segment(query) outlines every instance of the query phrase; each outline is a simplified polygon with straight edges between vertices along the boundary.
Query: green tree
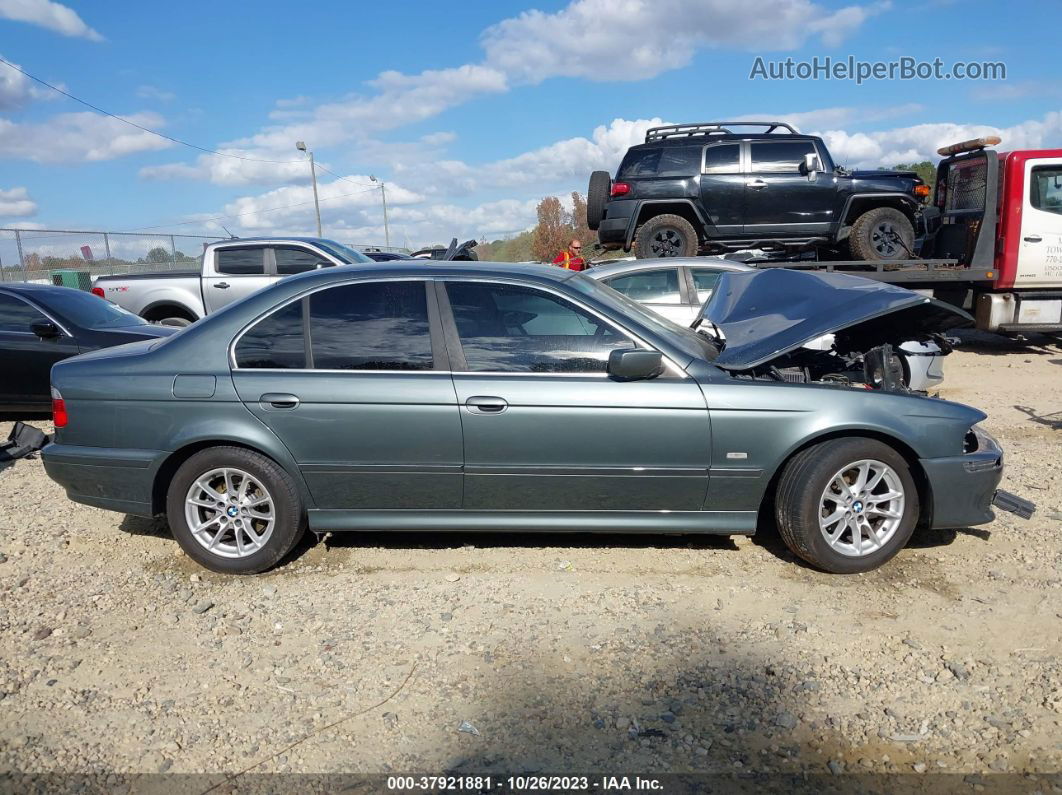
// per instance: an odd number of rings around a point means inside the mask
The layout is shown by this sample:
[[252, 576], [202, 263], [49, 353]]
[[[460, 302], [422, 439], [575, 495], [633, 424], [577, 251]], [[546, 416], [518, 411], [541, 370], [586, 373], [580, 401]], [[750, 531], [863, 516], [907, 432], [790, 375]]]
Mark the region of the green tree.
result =
[[932, 188], [935, 184], [936, 178], [936, 165], [930, 161], [927, 160], [916, 163], [906, 164], [901, 163], [894, 166], [894, 170], [901, 171], [913, 171], [928, 185]]
[[172, 262], [172, 254], [160, 245], [149, 250], [146, 257], [146, 262], [158, 264]]

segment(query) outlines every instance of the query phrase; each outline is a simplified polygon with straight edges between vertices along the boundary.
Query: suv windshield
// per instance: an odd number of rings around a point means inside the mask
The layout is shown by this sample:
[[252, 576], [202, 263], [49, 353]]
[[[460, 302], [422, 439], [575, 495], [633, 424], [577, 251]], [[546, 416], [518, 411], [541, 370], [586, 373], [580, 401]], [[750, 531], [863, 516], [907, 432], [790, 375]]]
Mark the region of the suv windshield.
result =
[[148, 321], [104, 299], [88, 293], [72, 289], [60, 289], [48, 294], [44, 305], [68, 320], [73, 324], [89, 330], [102, 330], [143, 325], [148, 325]]
[[316, 244], [347, 264], [356, 263], [371, 263], [374, 261], [365, 255], [335, 241], [319, 239]]

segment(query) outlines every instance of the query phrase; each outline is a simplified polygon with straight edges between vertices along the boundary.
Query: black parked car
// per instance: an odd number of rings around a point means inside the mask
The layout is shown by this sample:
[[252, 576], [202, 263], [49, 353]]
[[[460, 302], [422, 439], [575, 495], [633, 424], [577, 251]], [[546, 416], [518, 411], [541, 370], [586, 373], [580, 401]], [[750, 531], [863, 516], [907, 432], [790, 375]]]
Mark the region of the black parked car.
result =
[[[916, 236], [924, 236], [923, 202], [930, 189], [915, 173], [882, 170], [850, 171], [835, 165], [821, 137], [800, 134], [784, 122], [715, 122], [650, 128], [643, 144], [630, 147], [613, 181], [607, 171], [594, 171], [590, 177], [586, 219], [605, 249], [635, 250], [639, 258], [681, 256], [749, 249], [793, 251], [844, 248], [857, 260], [907, 259], [915, 256]], [[750, 126], [764, 129], [750, 133], [730, 129]]]
[[373, 250], [367, 250], [360, 252], [376, 262], [381, 262], [412, 259], [409, 255], [393, 252], [389, 252]]
[[50, 371], [54, 363], [80, 353], [155, 337], [161, 338], [177, 332], [177, 328], [155, 325], [95, 295], [70, 288], [33, 284], [1, 284], [0, 289], [0, 411], [40, 411], [50, 408]]

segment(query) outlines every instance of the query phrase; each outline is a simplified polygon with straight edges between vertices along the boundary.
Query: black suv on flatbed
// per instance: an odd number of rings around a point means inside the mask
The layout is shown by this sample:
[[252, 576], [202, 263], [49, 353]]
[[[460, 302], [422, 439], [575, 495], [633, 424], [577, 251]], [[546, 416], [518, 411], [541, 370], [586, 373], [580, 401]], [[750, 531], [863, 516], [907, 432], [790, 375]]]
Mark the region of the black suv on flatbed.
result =
[[[905, 259], [915, 256], [916, 237], [924, 234], [923, 202], [930, 189], [915, 173], [879, 170], [849, 171], [835, 165], [821, 138], [800, 134], [784, 122], [717, 122], [650, 128], [644, 144], [630, 147], [613, 181], [605, 170], [592, 173], [588, 192], [587, 219], [604, 249], [634, 249], [639, 258], [681, 256], [759, 248], [792, 253], [811, 250], [840, 252], [846, 245], [852, 257], [861, 260]], [[765, 129], [747, 134], [730, 128], [751, 126]]]

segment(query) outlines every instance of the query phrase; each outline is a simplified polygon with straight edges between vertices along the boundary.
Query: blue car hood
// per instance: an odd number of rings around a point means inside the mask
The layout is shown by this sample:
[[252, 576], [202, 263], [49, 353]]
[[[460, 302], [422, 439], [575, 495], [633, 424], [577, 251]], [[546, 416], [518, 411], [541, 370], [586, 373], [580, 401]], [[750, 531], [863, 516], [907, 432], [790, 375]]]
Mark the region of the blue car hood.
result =
[[752, 369], [825, 335], [834, 334], [836, 347], [840, 353], [863, 352], [883, 343], [897, 345], [906, 341], [925, 339], [950, 329], [972, 325], [973, 318], [961, 309], [903, 288], [839, 272], [813, 272], [776, 268], [755, 271], [723, 273], [702, 312], [703, 321], [715, 324], [724, 333], [727, 344], [713, 363], [728, 370]]

